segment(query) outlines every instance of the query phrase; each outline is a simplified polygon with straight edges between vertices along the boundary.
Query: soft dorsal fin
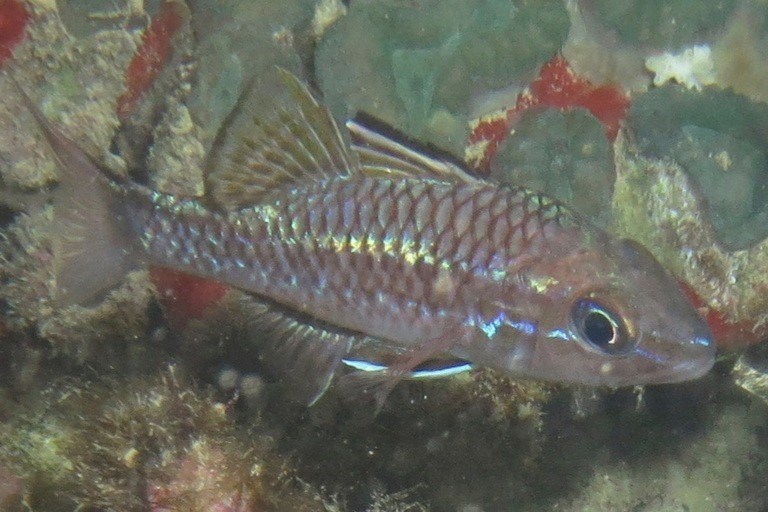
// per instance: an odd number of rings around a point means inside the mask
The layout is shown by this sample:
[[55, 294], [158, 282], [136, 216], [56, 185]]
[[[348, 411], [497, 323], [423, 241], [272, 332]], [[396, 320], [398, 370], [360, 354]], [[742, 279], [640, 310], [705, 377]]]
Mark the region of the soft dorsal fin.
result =
[[287, 70], [278, 67], [278, 72], [290, 93], [293, 103], [278, 110], [274, 115], [263, 121], [254, 117], [252, 129], [228, 154], [220, 156], [214, 169], [208, 173], [207, 182], [212, 199], [220, 206], [226, 209], [239, 209], [256, 204], [268, 193], [277, 187], [293, 182], [304, 182], [338, 176], [350, 176], [357, 168], [357, 164], [336, 122], [330, 112], [316, 100], [305, 84]]
[[447, 160], [435, 158], [383, 134], [355, 120], [348, 120], [346, 125], [352, 141], [352, 148], [359, 159], [360, 165], [360, 172], [370, 175], [377, 175], [430, 178], [441, 181], [458, 182], [475, 182], [479, 180], [468, 173], [459, 166]]

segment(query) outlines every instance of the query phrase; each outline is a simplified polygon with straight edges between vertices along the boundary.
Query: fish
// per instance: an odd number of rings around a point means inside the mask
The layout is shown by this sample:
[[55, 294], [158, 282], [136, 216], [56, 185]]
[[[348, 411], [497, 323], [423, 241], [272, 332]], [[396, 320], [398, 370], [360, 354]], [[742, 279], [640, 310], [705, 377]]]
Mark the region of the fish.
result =
[[[608, 234], [552, 197], [526, 188], [504, 185], [477, 176], [450, 158], [433, 155], [407, 140], [354, 118], [341, 125], [301, 80], [285, 70], [278, 70], [293, 99], [270, 116], [254, 119], [246, 135], [207, 172], [205, 198], [187, 198], [166, 194], [109, 172], [45, 118], [27, 97], [27, 104], [58, 162], [62, 178], [53, 200], [60, 235], [56, 243], [57, 298], [62, 304], [81, 303], [116, 285], [130, 269], [148, 265], [164, 267], [223, 283], [248, 293], [254, 300], [248, 325], [271, 335], [273, 348], [261, 356], [294, 378], [295, 392], [313, 404], [324, 394], [341, 367], [385, 377], [387, 393], [401, 379], [441, 377], [483, 366], [513, 377], [611, 387], [681, 382], [702, 377], [714, 365], [715, 347], [708, 327], [684, 295], [673, 276], [640, 243]], [[430, 366], [429, 361], [447, 361], [445, 366]]]

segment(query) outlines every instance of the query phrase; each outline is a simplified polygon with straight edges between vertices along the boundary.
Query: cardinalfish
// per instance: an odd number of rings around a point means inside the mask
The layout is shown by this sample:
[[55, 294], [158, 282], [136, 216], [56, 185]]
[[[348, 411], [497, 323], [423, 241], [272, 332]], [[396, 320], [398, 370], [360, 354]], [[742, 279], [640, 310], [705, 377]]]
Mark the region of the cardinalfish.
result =
[[65, 234], [57, 242], [57, 287], [63, 302], [78, 303], [119, 282], [125, 273], [138, 265], [156, 265], [218, 281], [251, 294], [259, 305], [252, 320], [275, 333], [277, 353], [282, 346], [284, 370], [298, 376], [296, 385], [310, 403], [323, 394], [339, 368], [346, 365], [362, 373], [383, 375], [389, 389], [400, 379], [445, 375], [475, 367], [488, 367], [516, 377], [592, 385], [620, 386], [679, 382], [700, 377], [712, 367], [716, 350], [706, 325], [681, 292], [674, 278], [639, 243], [611, 236], [557, 201], [537, 192], [480, 179], [447, 158], [436, 157], [354, 119], [341, 128], [303, 83], [286, 71], [279, 70], [294, 101], [267, 120], [255, 120], [250, 134], [207, 175], [208, 196], [200, 200], [164, 194], [108, 172], [29, 105], [59, 162], [62, 178], [54, 199], [55, 214]]

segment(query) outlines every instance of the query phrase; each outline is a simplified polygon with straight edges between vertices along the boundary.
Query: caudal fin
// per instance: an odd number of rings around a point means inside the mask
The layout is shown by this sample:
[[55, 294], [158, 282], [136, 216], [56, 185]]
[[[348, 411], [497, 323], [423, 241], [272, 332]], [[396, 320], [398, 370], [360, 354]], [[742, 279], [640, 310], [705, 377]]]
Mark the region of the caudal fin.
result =
[[115, 204], [119, 197], [119, 185], [112, 182], [105, 171], [81, 148], [48, 121], [23, 90], [17, 85], [17, 89], [58, 162], [60, 171], [60, 183], [54, 194], [54, 221], [53, 247], [56, 283], [56, 301], [62, 304], [82, 304], [98, 294], [119, 284], [131, 265], [130, 244], [121, 227], [120, 217], [116, 215]]

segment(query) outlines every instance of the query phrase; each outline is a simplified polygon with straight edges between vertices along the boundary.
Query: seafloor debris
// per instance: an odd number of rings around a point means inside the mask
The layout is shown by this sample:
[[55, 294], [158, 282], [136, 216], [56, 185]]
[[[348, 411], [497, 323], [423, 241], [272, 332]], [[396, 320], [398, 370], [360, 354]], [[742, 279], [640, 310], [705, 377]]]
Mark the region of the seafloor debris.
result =
[[711, 48], [707, 45], [695, 45], [676, 53], [666, 52], [648, 57], [646, 61], [646, 68], [654, 74], [654, 86], [660, 86], [671, 80], [692, 89], [699, 90], [705, 86], [714, 84], [716, 80]]
[[756, 399], [762, 401], [768, 406], [768, 344], [764, 343], [750, 348], [737, 359], [733, 367], [732, 372], [736, 385]]
[[764, 402], [768, 405], [768, 372], [758, 370], [753, 367], [741, 356], [736, 362], [733, 371], [735, 379], [735, 384], [756, 398]]
[[[764, 441], [754, 426], [766, 421], [766, 409], [756, 410], [744, 404], [731, 404], [720, 409], [703, 432], [683, 445], [669, 448], [675, 452], [671, 459], [663, 460], [647, 454], [655, 449], [652, 440], [646, 439], [646, 446], [630, 456], [622, 457], [608, 457], [597, 470], [584, 476], [577, 492], [556, 501], [550, 510], [569, 512], [606, 512], [640, 510], [651, 512], [692, 511], [702, 512], [745, 511], [761, 511], [768, 505], [768, 489], [758, 475], [768, 469], [768, 459], [763, 451]], [[601, 457], [599, 453], [592, 453], [591, 457]], [[742, 463], [749, 459], [748, 469]]]

